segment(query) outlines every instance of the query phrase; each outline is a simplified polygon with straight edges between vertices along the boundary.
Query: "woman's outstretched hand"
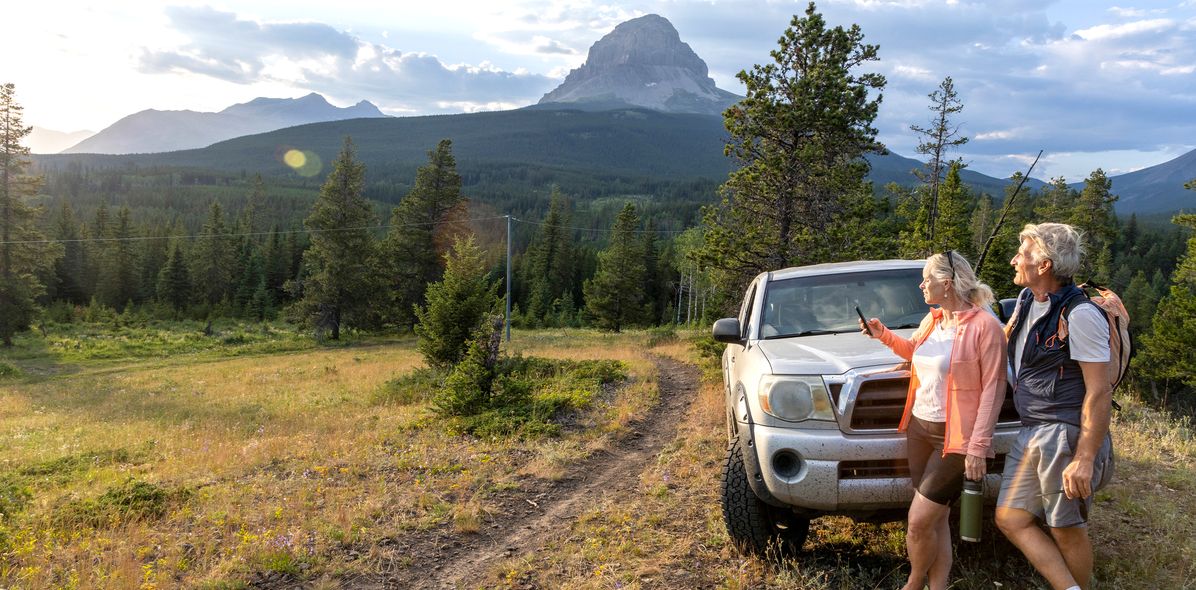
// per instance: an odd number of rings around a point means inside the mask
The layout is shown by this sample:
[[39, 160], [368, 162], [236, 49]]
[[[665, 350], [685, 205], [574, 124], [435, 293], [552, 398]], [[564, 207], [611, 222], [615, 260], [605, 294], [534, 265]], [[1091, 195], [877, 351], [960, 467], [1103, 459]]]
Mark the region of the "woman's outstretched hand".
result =
[[866, 326], [862, 321], [858, 321], [862, 333], [867, 336], [874, 339], [878, 339], [883, 331], [884, 327], [881, 321], [877, 318], [870, 318]]

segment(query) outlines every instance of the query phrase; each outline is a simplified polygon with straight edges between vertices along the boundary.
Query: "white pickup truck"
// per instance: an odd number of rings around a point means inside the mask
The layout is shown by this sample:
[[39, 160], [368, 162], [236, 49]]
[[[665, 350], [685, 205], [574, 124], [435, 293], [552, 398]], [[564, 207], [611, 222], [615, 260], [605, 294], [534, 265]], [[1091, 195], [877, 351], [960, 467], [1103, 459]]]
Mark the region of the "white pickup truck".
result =
[[[877, 522], [903, 519], [913, 495], [906, 456], [904, 434], [897, 431], [908, 389], [908, 364], [878, 342], [860, 334], [856, 305], [867, 318], [875, 317], [906, 338], [929, 310], [918, 287], [925, 261], [890, 260], [823, 264], [762, 273], [748, 286], [738, 317], [717, 320], [713, 328], [714, 339], [727, 344], [722, 360], [725, 389], [728, 446], [721, 491], [724, 518], [731, 540], [743, 550], [764, 554], [771, 546], [789, 553], [799, 550], [807, 537], [811, 518], [835, 514]], [[994, 502], [1005, 457], [1021, 424], [1008, 394], [992, 441], [997, 457], [989, 462], [986, 490], [989, 502]]]

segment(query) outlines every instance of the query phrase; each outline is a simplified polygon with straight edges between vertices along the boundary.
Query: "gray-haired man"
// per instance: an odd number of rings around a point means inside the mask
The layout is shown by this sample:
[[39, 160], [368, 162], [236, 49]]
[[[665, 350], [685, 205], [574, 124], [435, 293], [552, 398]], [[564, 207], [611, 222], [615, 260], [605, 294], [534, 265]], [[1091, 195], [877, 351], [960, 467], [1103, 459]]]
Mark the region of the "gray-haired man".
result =
[[[1107, 483], [1112, 474], [1112, 447], [1109, 431], [1111, 389], [1106, 370], [1110, 358], [1108, 321], [1102, 313], [1072, 281], [1082, 255], [1081, 238], [1075, 229], [1062, 223], [1028, 224], [1021, 233], [1018, 254], [1010, 261], [1015, 270], [1014, 284], [1025, 287], [1008, 327], [1009, 358], [1014, 374], [1014, 400], [1024, 425], [1007, 459], [996, 512], [997, 524], [1055, 590], [1088, 590], [1094, 556], [1086, 525], [1094, 491]], [[1039, 528], [1038, 520], [1046, 523], [1049, 535]]]

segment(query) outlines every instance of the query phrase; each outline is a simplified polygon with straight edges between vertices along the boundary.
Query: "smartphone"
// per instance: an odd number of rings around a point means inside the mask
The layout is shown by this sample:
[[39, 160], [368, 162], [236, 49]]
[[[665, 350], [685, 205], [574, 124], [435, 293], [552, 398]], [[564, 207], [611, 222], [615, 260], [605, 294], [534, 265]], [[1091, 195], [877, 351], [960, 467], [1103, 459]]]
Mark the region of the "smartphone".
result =
[[865, 318], [860, 309], [858, 305], [856, 305], [855, 310], [860, 319], [864, 326], [867, 333], [871, 336], [872, 334], [869, 323]]

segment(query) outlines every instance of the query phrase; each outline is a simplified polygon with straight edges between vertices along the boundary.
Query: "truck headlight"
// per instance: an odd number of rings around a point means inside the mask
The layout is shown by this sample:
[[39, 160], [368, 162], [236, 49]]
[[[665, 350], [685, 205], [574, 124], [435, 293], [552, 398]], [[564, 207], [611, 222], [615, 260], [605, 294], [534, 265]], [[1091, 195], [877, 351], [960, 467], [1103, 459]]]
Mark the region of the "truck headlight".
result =
[[834, 421], [834, 416], [829, 396], [821, 377], [810, 376], [765, 375], [761, 377], [758, 391], [760, 404], [763, 410], [770, 415], [782, 420], [796, 422], [810, 419]]

